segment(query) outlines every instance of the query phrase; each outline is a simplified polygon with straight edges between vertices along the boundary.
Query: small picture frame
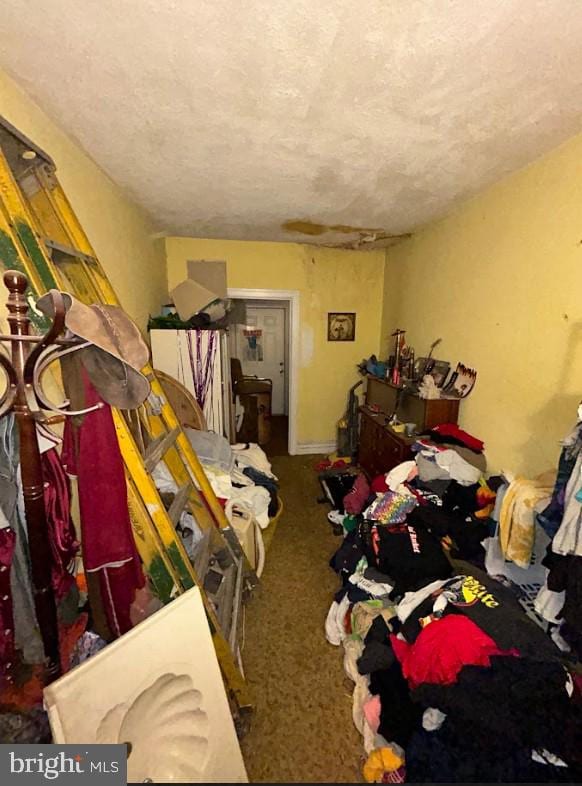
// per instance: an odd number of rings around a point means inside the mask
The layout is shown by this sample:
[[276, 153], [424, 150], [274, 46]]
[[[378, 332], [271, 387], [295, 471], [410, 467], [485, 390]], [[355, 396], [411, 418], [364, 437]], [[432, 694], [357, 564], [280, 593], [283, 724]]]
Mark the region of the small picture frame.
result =
[[[449, 362], [445, 361], [431, 359], [430, 361], [433, 365], [432, 369], [429, 373], [433, 378], [437, 387], [442, 387], [448, 374], [450, 367]], [[429, 361], [428, 358], [418, 357], [415, 366], [415, 378], [420, 379], [424, 376], [426, 366]]]
[[328, 312], [328, 341], [355, 341], [355, 336], [356, 312]]

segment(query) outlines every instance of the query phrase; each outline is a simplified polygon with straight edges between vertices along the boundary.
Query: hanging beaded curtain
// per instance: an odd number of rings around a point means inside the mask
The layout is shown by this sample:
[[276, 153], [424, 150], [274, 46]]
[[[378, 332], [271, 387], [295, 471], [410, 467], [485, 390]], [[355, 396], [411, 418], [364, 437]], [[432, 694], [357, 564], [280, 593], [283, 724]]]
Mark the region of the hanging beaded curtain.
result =
[[[189, 356], [195, 389], [195, 396], [202, 408], [205, 406], [207, 395], [213, 384], [213, 372], [214, 358], [216, 351], [216, 335], [214, 331], [209, 331], [208, 346], [205, 357], [203, 359], [202, 335], [202, 331], [188, 331], [187, 335]], [[195, 352], [192, 343], [192, 333], [195, 333]]]
[[[179, 345], [184, 334], [186, 338], [186, 347], [181, 346], [179, 351], [180, 375], [186, 386], [191, 390], [202, 409], [209, 430], [222, 434], [223, 426], [219, 399], [221, 395], [221, 384], [220, 365], [218, 361], [218, 333], [214, 330], [188, 330], [179, 332]], [[190, 379], [190, 385], [186, 380]]]

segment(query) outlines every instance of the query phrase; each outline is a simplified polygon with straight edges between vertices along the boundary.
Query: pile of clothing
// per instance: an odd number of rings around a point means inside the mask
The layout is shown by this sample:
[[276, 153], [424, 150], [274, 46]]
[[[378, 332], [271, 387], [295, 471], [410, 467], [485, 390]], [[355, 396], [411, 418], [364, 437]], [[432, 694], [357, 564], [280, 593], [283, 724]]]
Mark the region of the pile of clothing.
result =
[[342, 581], [325, 620], [326, 638], [334, 645], [343, 644], [345, 670], [354, 683], [353, 720], [363, 737], [368, 760], [364, 769], [365, 780], [383, 782], [575, 781], [582, 772], [582, 750], [576, 742], [582, 732], [582, 689], [565, 656], [540, 625], [527, 616], [510, 581], [493, 578], [478, 566], [485, 562], [484, 542], [491, 538], [491, 517], [503, 478], [484, 480], [485, 462], [482, 442], [456, 428], [440, 427], [418, 440], [415, 461], [405, 462], [371, 483], [359, 475], [334, 516], [344, 533], [343, 542], [329, 562]]
[[[495, 477], [485, 480], [486, 462], [482, 442], [453, 424], [443, 424], [420, 436], [412, 446], [416, 459], [403, 462], [385, 475], [378, 476], [369, 484], [363, 474], [348, 476], [349, 486], [341, 504], [327, 516], [331, 522], [345, 533], [355, 529], [357, 516], [382, 523], [400, 524], [405, 520], [418, 529], [434, 536], [454, 556], [476, 560], [479, 565], [484, 565], [485, 550], [482, 542], [491, 534], [490, 518], [496, 499], [496, 490], [503, 481]], [[401, 505], [408, 506], [410, 515], [399, 517], [396, 512]]]
[[272, 471], [272, 467], [265, 453], [259, 445], [252, 443], [230, 445], [224, 437], [213, 432], [196, 431], [192, 429], [185, 429], [186, 433], [201, 463], [211, 485], [217, 497], [225, 507], [235, 504], [248, 510], [254, 515], [261, 527], [266, 528], [271, 518], [276, 515], [278, 507], [278, 480]]
[[[257, 523], [256, 537], [261, 538], [260, 531], [267, 528], [271, 520], [277, 513], [279, 504], [278, 491], [278, 480], [264, 451], [254, 443], [230, 445], [226, 438], [212, 431], [202, 431], [186, 428], [185, 432], [219, 501], [225, 509], [226, 516], [238, 532], [236, 523], [243, 518]], [[176, 525], [190, 559], [195, 559], [196, 551], [205, 536], [190, 513], [185, 511]], [[162, 460], [152, 472], [158, 490], [163, 494], [175, 495], [178, 488]]]

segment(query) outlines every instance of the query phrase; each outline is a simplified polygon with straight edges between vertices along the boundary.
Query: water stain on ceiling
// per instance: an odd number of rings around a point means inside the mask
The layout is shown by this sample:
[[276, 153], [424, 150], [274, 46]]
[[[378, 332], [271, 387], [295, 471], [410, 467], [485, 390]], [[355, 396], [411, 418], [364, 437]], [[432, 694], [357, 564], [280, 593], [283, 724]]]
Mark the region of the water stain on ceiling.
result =
[[290, 220], [282, 223], [282, 229], [287, 232], [307, 236], [307, 242], [304, 237], [302, 242], [313, 243], [317, 237], [316, 244], [338, 248], [366, 250], [374, 250], [380, 248], [385, 248], [412, 235], [406, 233], [395, 235], [388, 234], [383, 229], [359, 227], [341, 224], [327, 225], [306, 220]]
[[313, 236], [318, 236], [327, 233], [332, 232], [344, 234], [355, 234], [359, 233], [370, 234], [378, 234], [383, 233], [383, 229], [357, 227], [345, 225], [327, 225], [316, 223], [306, 220], [291, 220], [283, 223], [282, 228], [288, 232], [295, 232]]

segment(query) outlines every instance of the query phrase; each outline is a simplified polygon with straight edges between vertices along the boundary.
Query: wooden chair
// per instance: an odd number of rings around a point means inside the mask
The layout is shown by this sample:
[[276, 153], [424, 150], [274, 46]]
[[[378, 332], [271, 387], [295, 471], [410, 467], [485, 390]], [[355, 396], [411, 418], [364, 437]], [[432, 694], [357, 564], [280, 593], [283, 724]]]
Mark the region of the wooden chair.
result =
[[271, 422], [272, 380], [243, 374], [241, 363], [238, 358], [231, 358], [231, 376], [234, 399], [238, 396], [244, 410], [243, 422], [236, 438], [242, 442], [255, 442], [261, 445], [267, 443], [271, 436]]

